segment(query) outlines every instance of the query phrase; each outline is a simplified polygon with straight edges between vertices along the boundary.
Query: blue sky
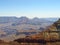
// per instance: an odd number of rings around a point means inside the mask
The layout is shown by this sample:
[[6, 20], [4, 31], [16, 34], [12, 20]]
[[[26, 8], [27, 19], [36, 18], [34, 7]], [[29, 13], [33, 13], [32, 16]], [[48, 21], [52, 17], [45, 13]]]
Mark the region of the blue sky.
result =
[[22, 16], [26, 16], [30, 18], [37, 17], [41, 18], [44, 17], [44, 18], [47, 17], [60, 17], [60, 0], [0, 0], [0, 16], [15, 16], [19, 17]]

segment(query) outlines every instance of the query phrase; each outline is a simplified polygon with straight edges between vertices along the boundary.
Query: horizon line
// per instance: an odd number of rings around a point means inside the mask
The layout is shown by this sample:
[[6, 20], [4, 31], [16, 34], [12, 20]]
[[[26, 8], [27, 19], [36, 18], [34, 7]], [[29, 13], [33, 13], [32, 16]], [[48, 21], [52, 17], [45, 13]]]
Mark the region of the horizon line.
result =
[[17, 17], [18, 18], [23, 17], [32, 18], [30, 19], [35, 18], [60, 18], [60, 17], [36, 17], [38, 16], [33, 17], [23, 16], [0, 16], [1, 17]]

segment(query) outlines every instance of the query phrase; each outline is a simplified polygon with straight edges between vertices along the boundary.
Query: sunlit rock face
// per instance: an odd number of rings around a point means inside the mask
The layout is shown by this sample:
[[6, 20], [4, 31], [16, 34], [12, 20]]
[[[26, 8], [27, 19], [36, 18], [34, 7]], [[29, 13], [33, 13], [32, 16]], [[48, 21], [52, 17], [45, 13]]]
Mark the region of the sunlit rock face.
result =
[[60, 19], [54, 23], [54, 26], [56, 26], [59, 37], [60, 40]]

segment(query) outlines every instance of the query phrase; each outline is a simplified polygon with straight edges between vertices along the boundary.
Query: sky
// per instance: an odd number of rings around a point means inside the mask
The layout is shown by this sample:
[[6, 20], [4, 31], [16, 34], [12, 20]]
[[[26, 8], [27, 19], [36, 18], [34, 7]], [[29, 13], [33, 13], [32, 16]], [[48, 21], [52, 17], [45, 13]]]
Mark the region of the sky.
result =
[[60, 0], [0, 0], [0, 16], [14, 16], [18, 17], [25, 16], [30, 18], [37, 17], [41, 18], [54, 17], [60, 17]]

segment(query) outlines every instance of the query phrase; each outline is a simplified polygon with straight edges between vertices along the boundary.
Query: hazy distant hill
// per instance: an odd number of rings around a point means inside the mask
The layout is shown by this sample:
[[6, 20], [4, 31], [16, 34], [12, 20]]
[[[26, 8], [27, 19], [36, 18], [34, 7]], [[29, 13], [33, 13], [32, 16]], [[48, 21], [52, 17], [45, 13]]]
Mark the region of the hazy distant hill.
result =
[[[53, 24], [53, 23], [59, 19], [55, 18], [36, 18], [36, 17], [32, 19], [30, 19], [26, 17], [19, 17], [21, 18], [13, 17], [0, 17], [0, 33], [1, 31], [0, 35], [0, 39], [5, 40], [9, 40], [7, 39], [12, 40], [13, 40], [17, 38], [23, 38], [29, 35], [33, 35], [38, 33], [44, 30], [49, 26]], [[54, 21], [54, 19], [55, 19], [55, 20]]]
[[21, 18], [13, 17], [0, 17], [0, 23], [6, 23], [13, 22], [26, 23], [32, 23], [36, 22], [34, 23], [43, 22], [54, 22], [59, 19], [57, 18], [38, 18], [36, 17], [32, 19], [30, 19], [26, 17], [19, 17]]

